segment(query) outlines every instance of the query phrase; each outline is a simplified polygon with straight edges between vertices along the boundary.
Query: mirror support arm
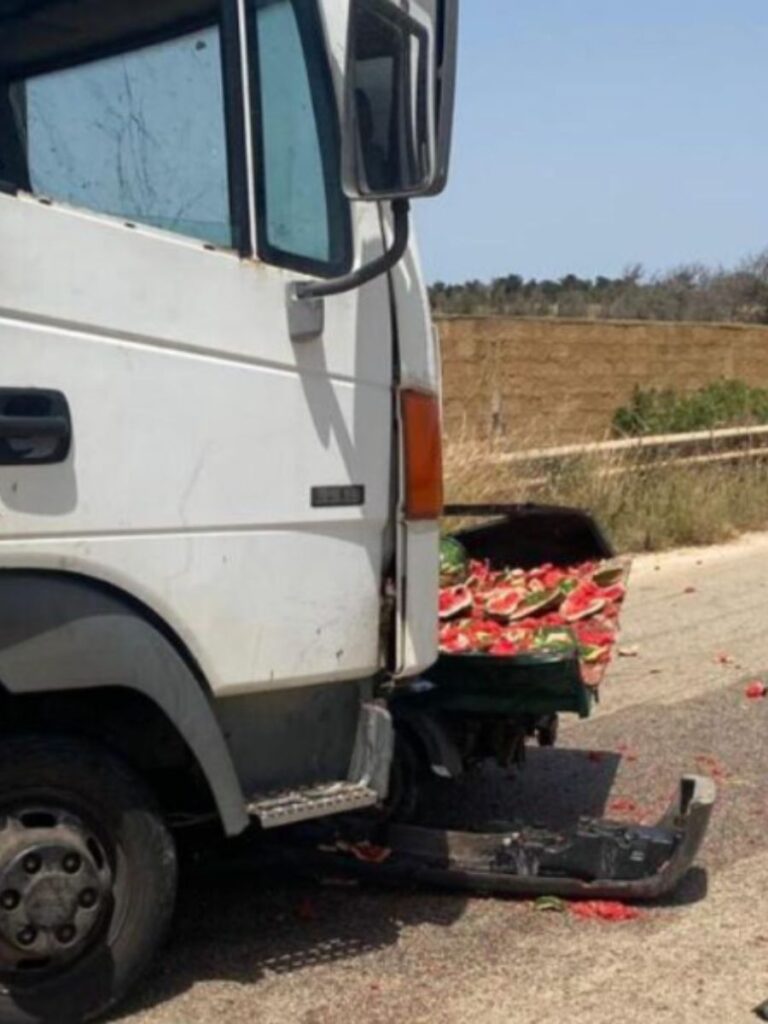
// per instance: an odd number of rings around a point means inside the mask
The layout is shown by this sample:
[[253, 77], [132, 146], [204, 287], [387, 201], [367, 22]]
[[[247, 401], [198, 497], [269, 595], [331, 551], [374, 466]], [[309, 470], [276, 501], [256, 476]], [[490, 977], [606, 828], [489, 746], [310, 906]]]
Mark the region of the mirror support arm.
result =
[[378, 258], [342, 277], [326, 281], [295, 282], [292, 286], [296, 299], [320, 299], [344, 293], [359, 288], [393, 268], [403, 256], [408, 246], [410, 230], [409, 223], [409, 203], [407, 199], [396, 199], [391, 202], [394, 224], [393, 245]]

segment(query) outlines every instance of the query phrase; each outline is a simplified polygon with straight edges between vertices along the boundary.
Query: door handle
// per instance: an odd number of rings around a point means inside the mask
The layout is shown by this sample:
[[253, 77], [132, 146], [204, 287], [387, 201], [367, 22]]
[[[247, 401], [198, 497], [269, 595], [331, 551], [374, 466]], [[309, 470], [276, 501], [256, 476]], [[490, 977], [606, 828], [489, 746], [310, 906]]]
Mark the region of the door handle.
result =
[[67, 436], [70, 429], [67, 419], [62, 416], [16, 416], [0, 415], [0, 439], [4, 440], [23, 439], [59, 439]]
[[64, 462], [69, 454], [72, 438], [72, 423], [68, 404], [65, 396], [59, 391], [35, 389], [0, 388], [0, 465], [40, 465]]

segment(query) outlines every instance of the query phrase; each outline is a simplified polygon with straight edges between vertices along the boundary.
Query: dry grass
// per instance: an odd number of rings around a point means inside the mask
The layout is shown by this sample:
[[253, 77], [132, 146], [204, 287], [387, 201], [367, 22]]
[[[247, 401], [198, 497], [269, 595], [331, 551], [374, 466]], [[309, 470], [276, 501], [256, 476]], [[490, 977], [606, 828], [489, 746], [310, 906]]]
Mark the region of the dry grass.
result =
[[639, 462], [637, 454], [625, 453], [603, 456], [585, 456], [565, 462], [549, 471], [543, 479], [540, 468], [523, 463], [505, 464], [499, 453], [478, 442], [448, 443], [445, 458], [447, 503], [534, 502], [581, 507], [594, 514], [621, 552], [635, 552], [720, 542], [747, 530], [768, 528], [768, 463], [756, 460], [680, 467]]

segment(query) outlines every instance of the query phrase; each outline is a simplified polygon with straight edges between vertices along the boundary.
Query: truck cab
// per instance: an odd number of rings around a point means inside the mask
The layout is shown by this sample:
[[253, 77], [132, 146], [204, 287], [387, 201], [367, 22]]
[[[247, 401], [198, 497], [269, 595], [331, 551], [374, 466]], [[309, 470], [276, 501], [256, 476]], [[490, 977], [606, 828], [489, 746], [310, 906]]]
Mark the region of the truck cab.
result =
[[170, 921], [176, 880], [174, 828], [210, 821], [226, 836], [380, 804], [387, 796], [395, 743], [387, 692], [435, 661], [441, 471], [438, 359], [416, 247], [409, 230], [408, 200], [438, 193], [447, 181], [458, 12], [454, 0], [139, 0], [0, 0], [0, 354], [0, 1022], [80, 1020], [108, 1008], [130, 988], [150, 960]]

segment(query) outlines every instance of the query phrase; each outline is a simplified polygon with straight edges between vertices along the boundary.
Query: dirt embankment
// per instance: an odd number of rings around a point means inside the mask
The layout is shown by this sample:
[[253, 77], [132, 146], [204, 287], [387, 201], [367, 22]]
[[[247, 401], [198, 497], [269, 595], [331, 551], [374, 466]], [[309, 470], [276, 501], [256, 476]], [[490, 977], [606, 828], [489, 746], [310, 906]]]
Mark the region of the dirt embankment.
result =
[[459, 317], [438, 319], [443, 363], [446, 432], [450, 441], [503, 437], [506, 443], [531, 446], [564, 443], [606, 437], [615, 410], [629, 399], [635, 385], [689, 391], [722, 378], [739, 378], [754, 386], [768, 387], [768, 330], [767, 326], [609, 321], [530, 320], [505, 317]]

